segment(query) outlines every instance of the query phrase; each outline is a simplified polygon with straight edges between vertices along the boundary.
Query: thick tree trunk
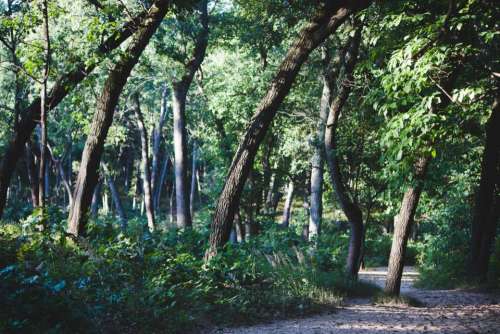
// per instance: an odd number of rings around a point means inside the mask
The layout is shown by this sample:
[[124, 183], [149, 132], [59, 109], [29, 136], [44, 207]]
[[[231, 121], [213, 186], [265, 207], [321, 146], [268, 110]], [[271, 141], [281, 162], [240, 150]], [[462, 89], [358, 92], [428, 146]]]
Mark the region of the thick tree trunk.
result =
[[281, 224], [284, 228], [289, 226], [292, 209], [294, 193], [295, 193], [294, 184], [294, 183], [291, 179], [288, 184], [287, 193], [285, 202], [283, 210]]
[[151, 174], [152, 189], [153, 195], [153, 199], [155, 211], [158, 211], [159, 207], [159, 195], [161, 191], [162, 184], [161, 176], [163, 169], [160, 173], [158, 172], [160, 156], [161, 141], [163, 137], [162, 132], [166, 120], [167, 112], [167, 101], [168, 89], [166, 83], [162, 91], [161, 107], [159, 120], [153, 131], [153, 152]]
[[151, 179], [149, 157], [148, 140], [147, 131], [145, 127], [143, 117], [140, 107], [139, 95], [135, 94], [132, 98], [133, 102], [133, 109], [136, 116], [141, 144], [141, 170], [143, 189], [145, 207], [149, 231], [152, 232], [155, 230], [155, 218], [153, 204], [153, 198], [151, 188]]
[[120, 196], [113, 179], [108, 170], [105, 164], [101, 164], [104, 172], [105, 179], [108, 185], [112, 199], [115, 209], [116, 214], [120, 223], [121, 229], [126, 229], [128, 222], [123, 207]]
[[203, 28], [198, 36], [192, 57], [185, 67], [183, 77], [178, 81], [173, 82], [173, 105], [172, 103], [173, 115], [174, 149], [175, 162], [174, 165], [176, 192], [176, 202], [177, 226], [180, 228], [187, 228], [192, 226], [189, 201], [188, 170], [186, 123], [185, 111], [187, 94], [195, 74], [198, 70], [205, 56], [206, 50], [208, 43], [208, 21], [207, 0], [201, 2], [201, 11], [200, 20]]
[[[6, 196], [12, 174], [19, 159], [22, 154], [24, 146], [29, 139], [35, 128], [39, 124], [41, 109], [41, 99], [37, 98], [21, 113], [22, 117], [15, 132], [8, 145], [0, 166], [0, 218], [2, 216], [6, 201]], [[92, 72], [94, 68], [98, 65], [99, 61], [88, 63], [86, 58], [74, 64], [71, 71], [64, 74], [57, 79], [47, 98], [47, 111], [54, 109], [64, 98], [68, 94], [82, 81]], [[126, 23], [111, 36], [98, 46], [95, 53], [100, 61], [104, 57], [119, 46], [135, 32], [139, 26], [137, 23], [145, 17], [147, 13], [143, 12]], [[162, 0], [166, 4], [169, 0]]]
[[205, 257], [207, 261], [216, 255], [218, 248], [222, 247], [228, 240], [235, 212], [238, 206], [243, 188], [252, 166], [259, 146], [272, 122], [279, 107], [289, 91], [302, 65], [307, 59], [310, 53], [343, 23], [348, 16], [360, 9], [368, 5], [371, 1], [353, 1], [343, 7], [336, 2], [328, 2], [305, 28], [300, 32], [298, 37], [288, 52], [279, 69], [267, 93], [260, 103], [255, 114], [250, 121], [245, 134], [234, 157], [222, 192], [219, 198], [211, 226], [210, 245]]
[[359, 207], [350, 197], [347, 189], [342, 178], [342, 174], [340, 170], [340, 163], [337, 150], [337, 145], [336, 132], [338, 125], [338, 119], [347, 100], [351, 90], [353, 82], [353, 73], [357, 59], [361, 36], [362, 27], [358, 27], [349, 43], [345, 56], [344, 67], [344, 77], [338, 90], [337, 96], [330, 106], [325, 133], [325, 150], [331, 181], [340, 205], [350, 224], [350, 236], [348, 254], [346, 266], [346, 272], [352, 279], [356, 279], [358, 274], [361, 249], [363, 225], [362, 213]]
[[389, 262], [387, 277], [384, 292], [391, 295], [399, 295], [400, 291], [401, 279], [404, 266], [404, 259], [406, 250], [406, 246], [423, 186], [423, 182], [425, 177], [428, 165], [431, 159], [427, 156], [419, 159], [415, 165], [415, 180], [416, 184], [412, 186], [405, 192], [400, 210], [398, 214], [395, 218], [394, 229], [394, 233]]
[[70, 212], [68, 223], [68, 232], [76, 236], [85, 232], [85, 225], [92, 196], [98, 177], [98, 171], [105, 140], [112, 121], [115, 109], [120, 95], [132, 69], [165, 15], [171, 1], [163, 0], [157, 0], [152, 6], [126, 50], [112, 68], [103, 88], [103, 92], [98, 101], [97, 108], [85, 146], [74, 193], [74, 204]]
[[500, 187], [500, 127], [500, 97], [496, 96], [491, 115], [486, 125], [486, 137], [481, 166], [481, 176], [473, 214], [471, 240], [470, 267], [469, 272], [473, 278], [483, 281], [487, 278], [489, 260], [495, 235], [495, 227], [497, 222], [490, 217], [495, 216], [495, 198], [499, 196], [495, 192], [495, 188]]

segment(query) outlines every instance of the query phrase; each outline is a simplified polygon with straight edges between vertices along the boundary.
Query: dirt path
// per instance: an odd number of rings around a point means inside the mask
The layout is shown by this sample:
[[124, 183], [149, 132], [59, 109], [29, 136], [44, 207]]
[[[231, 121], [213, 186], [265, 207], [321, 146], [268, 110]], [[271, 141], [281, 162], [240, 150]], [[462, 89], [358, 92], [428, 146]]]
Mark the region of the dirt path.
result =
[[[405, 270], [402, 286], [402, 293], [415, 298], [424, 303], [425, 307], [391, 306], [372, 305], [369, 299], [354, 299], [350, 300], [336, 312], [307, 318], [279, 321], [255, 326], [226, 329], [216, 331], [212, 333], [245, 333], [249, 334], [262, 333], [315, 333], [354, 334], [361, 333], [366, 334], [401, 333], [454, 333], [463, 334], [486, 333], [500, 333], [500, 307], [498, 298], [483, 294], [457, 290], [425, 290], [414, 288], [413, 281], [419, 276], [411, 267]], [[383, 286], [385, 279], [385, 268], [376, 268], [360, 273], [360, 279]]]

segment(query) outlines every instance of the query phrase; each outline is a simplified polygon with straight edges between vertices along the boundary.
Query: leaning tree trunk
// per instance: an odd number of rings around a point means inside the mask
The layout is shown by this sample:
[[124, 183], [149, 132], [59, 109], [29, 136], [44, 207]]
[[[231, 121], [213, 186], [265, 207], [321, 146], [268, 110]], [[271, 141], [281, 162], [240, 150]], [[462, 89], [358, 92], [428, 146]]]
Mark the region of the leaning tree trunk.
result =
[[[146, 16], [147, 12], [143, 12], [126, 23], [98, 46], [95, 52], [98, 61], [88, 63], [87, 58], [73, 64], [72, 70], [62, 75], [56, 80], [54, 85], [47, 97], [47, 112], [53, 109], [81, 82], [95, 69], [99, 63], [105, 56], [118, 47], [136, 31], [139, 26], [137, 22], [141, 21]], [[29, 139], [35, 128], [39, 123], [41, 111], [41, 98], [36, 98], [25, 110], [20, 113], [23, 116], [16, 129], [13, 137], [9, 142], [0, 167], [0, 218], [2, 216], [5, 206], [8, 187], [17, 162], [22, 154], [24, 146]], [[167, 0], [160, 1], [167, 4]]]
[[105, 140], [113, 119], [114, 112], [120, 95], [133, 67], [137, 62], [144, 49], [161, 22], [167, 11], [170, 1], [164, 0], [157, 0], [152, 6], [126, 50], [112, 68], [103, 88], [103, 92], [97, 103], [97, 107], [83, 153], [74, 193], [74, 204], [70, 212], [68, 223], [68, 232], [76, 236], [84, 232], [93, 191], [98, 179], [98, 171]]
[[340, 169], [340, 163], [337, 150], [337, 142], [336, 135], [339, 117], [350, 93], [353, 83], [353, 73], [358, 56], [362, 27], [358, 27], [349, 43], [348, 48], [345, 53], [344, 70], [344, 77], [338, 90], [337, 96], [330, 106], [325, 133], [325, 150], [327, 163], [332, 184], [341, 207], [349, 222], [350, 226], [350, 235], [346, 271], [350, 278], [356, 279], [358, 274], [361, 251], [363, 228], [362, 212], [358, 205], [349, 196], [348, 191], [344, 183]]
[[[414, 219], [427, 169], [431, 159], [428, 155], [417, 158], [414, 175], [415, 184], [408, 189], [404, 195], [399, 214], [394, 218], [394, 232], [393, 239], [389, 261], [389, 265], [384, 292], [390, 295], [399, 295], [404, 264], [404, 259], [407, 243]], [[459, 73], [461, 72], [463, 64], [460, 59], [451, 72], [444, 77], [440, 79], [440, 86], [442, 90], [440, 94], [440, 103], [431, 106], [431, 113], [435, 113], [447, 107], [451, 101], [445, 92], [451, 91]]]
[[148, 140], [147, 131], [144, 124], [144, 119], [140, 107], [139, 95], [134, 94], [133, 98], [133, 109], [136, 116], [141, 143], [141, 171], [143, 188], [144, 200], [149, 231], [152, 232], [155, 230], [155, 219], [151, 183], [151, 179], [149, 157]]
[[207, 261], [217, 254], [217, 250], [228, 241], [234, 215], [238, 207], [243, 188], [252, 166], [259, 146], [272, 122], [280, 105], [288, 93], [302, 65], [307, 59], [310, 53], [341, 25], [349, 15], [367, 6], [371, 1], [353, 1], [343, 7], [336, 2], [329, 1], [300, 33], [298, 37], [289, 50], [267, 92], [257, 108], [256, 112], [250, 121], [245, 134], [233, 159], [224, 187], [217, 204], [211, 226], [210, 244], [205, 257]]
[[183, 77], [178, 81], [173, 82], [173, 92], [172, 97], [174, 143], [174, 152], [175, 160], [174, 167], [176, 191], [176, 204], [177, 226], [180, 228], [192, 227], [192, 222], [189, 201], [188, 172], [187, 143], [185, 110], [187, 94], [196, 72], [199, 68], [205, 56], [206, 50], [208, 43], [208, 19], [207, 0], [201, 2], [201, 11], [200, 20], [203, 28], [198, 36], [192, 57], [185, 67]]
[[294, 194], [294, 181], [290, 180], [288, 185], [287, 194], [284, 206], [281, 223], [281, 226], [285, 227], [289, 226], [292, 209], [293, 200]]
[[389, 262], [387, 277], [384, 291], [388, 294], [393, 295], [399, 295], [400, 291], [401, 279], [404, 266], [404, 259], [406, 250], [406, 246], [409, 236], [423, 186], [423, 182], [425, 177], [428, 165], [430, 161], [430, 156], [419, 158], [415, 165], [415, 180], [416, 184], [412, 186], [405, 192], [400, 210], [394, 221], [394, 233]]
[[481, 176], [479, 186], [476, 196], [476, 201], [473, 214], [471, 240], [470, 267], [470, 273], [472, 277], [483, 281], [487, 278], [489, 260], [491, 252], [491, 248], [495, 234], [495, 228], [491, 227], [496, 224], [495, 219], [491, 219], [492, 212], [495, 212], [495, 186], [499, 181], [500, 149], [500, 97], [496, 96], [491, 115], [486, 125], [486, 139], [481, 166]]

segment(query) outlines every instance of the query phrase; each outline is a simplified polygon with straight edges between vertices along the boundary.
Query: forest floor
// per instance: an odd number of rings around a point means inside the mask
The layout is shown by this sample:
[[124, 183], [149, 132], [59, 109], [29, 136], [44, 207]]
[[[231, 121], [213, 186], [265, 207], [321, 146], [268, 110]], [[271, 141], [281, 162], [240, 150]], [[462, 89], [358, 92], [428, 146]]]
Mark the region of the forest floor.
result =
[[[211, 333], [245, 333], [249, 334], [266, 333], [311, 333], [354, 334], [361, 333], [365, 334], [400, 333], [455, 333], [462, 334], [485, 333], [500, 333], [500, 297], [488, 294], [465, 290], [425, 290], [412, 286], [419, 274], [412, 268], [407, 268], [404, 273], [402, 285], [402, 294], [419, 301], [424, 306], [418, 307], [403, 305], [375, 305], [370, 298], [359, 298], [346, 300], [345, 304], [333, 312], [310, 317], [278, 321], [254, 326], [222, 329], [216, 330]], [[360, 279], [383, 287], [385, 280], [386, 268], [374, 268], [360, 272]]]

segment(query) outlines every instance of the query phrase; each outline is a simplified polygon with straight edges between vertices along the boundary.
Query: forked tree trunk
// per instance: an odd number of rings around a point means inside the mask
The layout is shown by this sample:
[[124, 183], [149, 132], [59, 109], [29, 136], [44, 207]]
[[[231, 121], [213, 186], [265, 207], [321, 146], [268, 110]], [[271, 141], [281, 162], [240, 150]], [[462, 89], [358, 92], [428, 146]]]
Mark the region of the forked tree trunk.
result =
[[[53, 109], [81, 82], [87, 77], [105, 56], [118, 47], [136, 31], [139, 26], [137, 22], [141, 21], [146, 16], [147, 12], [143, 12], [126, 23], [98, 46], [95, 53], [99, 61], [88, 63], [86, 58], [80, 62], [73, 64], [72, 70], [62, 75], [56, 80], [54, 85], [47, 97], [47, 108], [46, 112]], [[9, 142], [0, 166], [0, 219], [2, 215], [5, 207], [7, 190], [8, 190], [12, 174], [18, 161], [22, 154], [24, 146], [32, 134], [35, 128], [39, 124], [41, 109], [41, 99], [36, 97], [32, 104], [20, 113], [23, 117], [18, 124], [13, 137]], [[157, 0], [158, 3], [162, 2], [167, 3], [169, 0]]]
[[[70, 184], [71, 180], [68, 179], [62, 163], [61, 160], [55, 157], [53, 152], [50, 146], [47, 146], [48, 152], [50, 155], [52, 161], [55, 166], [57, 171], [59, 175], [60, 181], [62, 182], [67, 194], [68, 198], [68, 209], [72, 207], [73, 201], [71, 186]], [[45, 184], [48, 184], [47, 180]]]
[[174, 144], [174, 151], [175, 161], [174, 165], [176, 192], [176, 204], [177, 226], [180, 228], [187, 228], [192, 226], [192, 221], [189, 202], [188, 168], [186, 122], [185, 111], [187, 94], [195, 74], [198, 70], [205, 56], [206, 50], [208, 43], [208, 19], [207, 0], [201, 1], [201, 11], [200, 20], [202, 25], [202, 29], [198, 36], [192, 57], [185, 67], [183, 76], [180, 80], [172, 83], [173, 89], [172, 97]]
[[282, 216], [281, 224], [284, 228], [289, 226], [292, 209], [294, 194], [295, 192], [294, 187], [294, 183], [291, 179], [288, 184], [287, 193]]
[[470, 267], [470, 273], [473, 278], [483, 281], [487, 278], [489, 260], [496, 230], [495, 229], [496, 224], [495, 215], [495, 205], [500, 205], [496, 200], [499, 193], [495, 194], [496, 187], [500, 187], [500, 101], [500, 97], [497, 96], [494, 102], [491, 115], [486, 125], [486, 137], [481, 166], [481, 176], [474, 209], [473, 214], [471, 240]]
[[280, 66], [276, 75], [268, 91], [258, 106], [255, 114], [250, 121], [245, 134], [233, 159], [224, 187], [217, 204], [211, 226], [210, 244], [204, 259], [208, 260], [217, 254], [217, 250], [225, 244], [228, 240], [234, 216], [239, 204], [242, 191], [251, 169], [259, 146], [272, 122], [279, 107], [289, 91], [302, 65], [307, 59], [310, 53], [343, 23], [347, 17], [358, 10], [367, 6], [371, 1], [353, 1], [343, 7], [336, 2], [329, 1], [318, 13], [306, 27], [302, 29]]
[[400, 291], [401, 279], [404, 266], [404, 259], [406, 251], [406, 246], [409, 236], [421, 193], [428, 165], [430, 161], [430, 157], [426, 156], [419, 159], [415, 165], [415, 185], [412, 186], [405, 192], [400, 210], [394, 221], [394, 233], [389, 262], [387, 277], [384, 291], [388, 294], [393, 295], [399, 295]]
[[337, 140], [336, 135], [339, 117], [351, 91], [353, 83], [353, 73], [358, 56], [362, 27], [358, 27], [349, 43], [344, 62], [344, 75], [335, 99], [330, 106], [325, 133], [325, 146], [326, 158], [333, 187], [341, 207], [349, 222], [350, 228], [350, 235], [346, 271], [348, 275], [351, 279], [357, 279], [361, 249], [363, 227], [362, 212], [358, 205], [352, 200], [344, 183], [340, 169], [340, 163], [337, 150]]
[[153, 199], [151, 187], [151, 179], [149, 157], [148, 139], [147, 132], [140, 106], [139, 96], [136, 94], [132, 97], [133, 103], [133, 108], [137, 121], [141, 144], [141, 170], [143, 189], [145, 207], [149, 231], [152, 232], [155, 230], [155, 218], [153, 204]]
[[98, 171], [105, 140], [113, 119], [114, 112], [120, 95], [133, 67], [137, 62], [144, 49], [165, 15], [171, 1], [163, 0], [157, 0], [152, 6], [127, 48], [111, 70], [103, 88], [103, 92], [97, 103], [97, 108], [85, 146], [74, 193], [74, 204], [70, 212], [68, 223], [68, 232], [76, 236], [85, 232], [85, 226], [93, 192], [98, 179]]

